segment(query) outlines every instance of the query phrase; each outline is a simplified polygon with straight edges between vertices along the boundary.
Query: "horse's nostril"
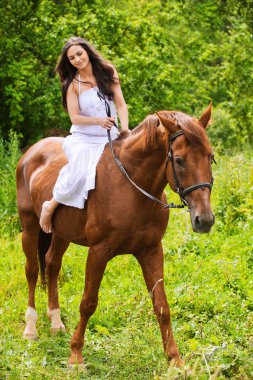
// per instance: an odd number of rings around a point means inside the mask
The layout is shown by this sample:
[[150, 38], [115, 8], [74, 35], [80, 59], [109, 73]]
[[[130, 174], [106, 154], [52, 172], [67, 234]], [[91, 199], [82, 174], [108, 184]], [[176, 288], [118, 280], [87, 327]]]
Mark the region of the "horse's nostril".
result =
[[201, 215], [196, 215], [193, 220], [194, 220], [194, 227], [195, 231], [200, 232], [209, 232], [214, 223], [214, 215], [212, 214], [203, 214], [205, 215], [199, 214]]

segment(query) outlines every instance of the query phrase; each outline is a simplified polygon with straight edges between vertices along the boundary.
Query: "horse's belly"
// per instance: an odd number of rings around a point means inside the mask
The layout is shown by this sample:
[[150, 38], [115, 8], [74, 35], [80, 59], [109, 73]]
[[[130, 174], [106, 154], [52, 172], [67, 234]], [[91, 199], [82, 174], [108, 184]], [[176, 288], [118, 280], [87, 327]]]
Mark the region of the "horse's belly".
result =
[[152, 247], [156, 245], [161, 241], [167, 226], [167, 222], [161, 219], [160, 223], [155, 223], [142, 221], [142, 223], [133, 221], [128, 225], [117, 223], [118, 224], [110, 223], [108, 219], [106, 223], [102, 223], [90, 224], [88, 220], [86, 228], [86, 235], [90, 244], [94, 246], [99, 245], [103, 245], [116, 254], [135, 253], [144, 247]]

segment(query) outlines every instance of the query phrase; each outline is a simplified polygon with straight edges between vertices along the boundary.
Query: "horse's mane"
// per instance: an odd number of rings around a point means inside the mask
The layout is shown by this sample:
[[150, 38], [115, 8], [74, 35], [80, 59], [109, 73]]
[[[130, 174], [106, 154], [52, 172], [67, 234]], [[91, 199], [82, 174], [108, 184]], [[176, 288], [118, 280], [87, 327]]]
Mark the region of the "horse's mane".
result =
[[[181, 112], [175, 111], [168, 111], [168, 118], [172, 119], [176, 124], [178, 130], [183, 129], [185, 137], [190, 144], [198, 144], [203, 146], [207, 146], [209, 145], [207, 136], [204, 128], [202, 127], [197, 119], [193, 118], [188, 115]], [[160, 123], [158, 117], [155, 113], [154, 115], [149, 115], [136, 127], [132, 130], [131, 135], [135, 135], [142, 132], [146, 132], [147, 143], [154, 145], [158, 138], [157, 128]]]
[[146, 133], [146, 140], [148, 144], [154, 145], [157, 140], [157, 128], [159, 124], [159, 120], [157, 116], [158, 115], [148, 115], [138, 126], [133, 129], [131, 134], [133, 136], [139, 133], [144, 132]]
[[127, 139], [131, 134], [131, 130], [121, 130], [116, 140], [119, 141]]

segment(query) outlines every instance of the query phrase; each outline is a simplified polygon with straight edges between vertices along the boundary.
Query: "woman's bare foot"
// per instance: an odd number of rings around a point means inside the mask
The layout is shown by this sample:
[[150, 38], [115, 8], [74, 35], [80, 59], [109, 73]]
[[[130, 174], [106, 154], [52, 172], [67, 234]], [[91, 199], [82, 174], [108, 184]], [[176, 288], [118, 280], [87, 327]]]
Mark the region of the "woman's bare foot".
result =
[[51, 221], [53, 213], [58, 204], [53, 198], [51, 201], [45, 201], [42, 206], [42, 209], [39, 223], [42, 229], [45, 233], [51, 233], [52, 231], [52, 225]]

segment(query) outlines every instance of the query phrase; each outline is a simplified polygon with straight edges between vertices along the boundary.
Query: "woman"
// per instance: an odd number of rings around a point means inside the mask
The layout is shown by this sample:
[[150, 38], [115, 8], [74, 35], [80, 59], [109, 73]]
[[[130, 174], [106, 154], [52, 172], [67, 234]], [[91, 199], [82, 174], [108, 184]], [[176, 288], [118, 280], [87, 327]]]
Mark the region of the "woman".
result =
[[[44, 232], [50, 233], [52, 229], [51, 220], [54, 211], [59, 203], [74, 207], [83, 208], [88, 195], [88, 191], [95, 188], [96, 167], [108, 140], [106, 130], [110, 130], [112, 140], [117, 139], [117, 132], [116, 108], [123, 130], [128, 130], [128, 110], [122, 93], [118, 76], [114, 67], [103, 59], [93, 47], [82, 38], [72, 37], [67, 42], [63, 48], [56, 70], [60, 76], [62, 84], [62, 99], [64, 108], [68, 111], [72, 124], [70, 131], [71, 135], [65, 138], [63, 148], [69, 163], [63, 167], [53, 190], [53, 198], [43, 203], [40, 221], [40, 225]], [[110, 109], [110, 114], [108, 117], [108, 104]]]

